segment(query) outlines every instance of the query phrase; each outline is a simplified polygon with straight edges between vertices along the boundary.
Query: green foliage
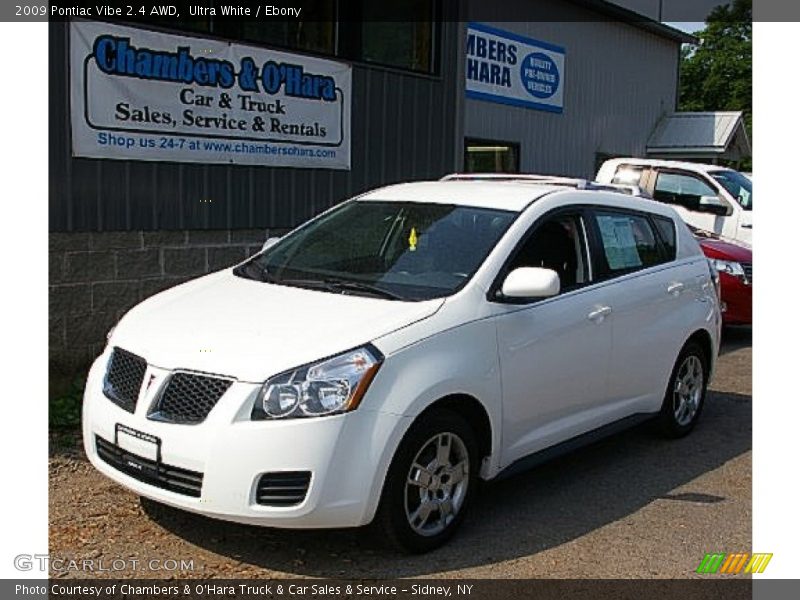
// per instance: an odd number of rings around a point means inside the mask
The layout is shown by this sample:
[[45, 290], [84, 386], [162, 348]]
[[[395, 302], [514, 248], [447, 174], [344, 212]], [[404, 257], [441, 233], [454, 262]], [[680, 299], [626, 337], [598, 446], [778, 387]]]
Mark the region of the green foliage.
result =
[[706, 21], [706, 27], [696, 34], [702, 41], [698, 47], [684, 46], [682, 52], [679, 97], [679, 110], [684, 111], [717, 111], [722, 110], [743, 111], [747, 134], [751, 137], [752, 127], [752, 0], [734, 0], [732, 4], [719, 6], [712, 11]]
[[50, 399], [49, 406], [49, 425], [51, 430], [76, 428], [80, 426], [82, 400], [85, 381], [81, 379], [75, 379], [67, 392], [59, 396]]

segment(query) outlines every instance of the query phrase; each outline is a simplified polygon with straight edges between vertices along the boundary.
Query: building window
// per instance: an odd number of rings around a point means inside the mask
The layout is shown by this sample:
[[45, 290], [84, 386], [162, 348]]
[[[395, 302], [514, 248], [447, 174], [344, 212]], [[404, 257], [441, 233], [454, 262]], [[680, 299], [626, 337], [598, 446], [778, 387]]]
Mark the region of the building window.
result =
[[391, 4], [376, 2], [372, 0], [358, 0], [338, 3], [339, 30], [338, 55], [353, 60], [424, 73], [433, 73], [437, 70], [434, 58], [436, 12], [438, 5], [437, 0], [397, 0]]
[[220, 16], [222, 2], [215, 0], [201, 0], [195, 5], [203, 7], [216, 7], [216, 16], [199, 16], [178, 20], [166, 17], [133, 18], [131, 22], [140, 26], [148, 24], [189, 33], [203, 33], [237, 42], [272, 46], [423, 73], [434, 74], [437, 69], [437, 25], [439, 21], [439, 0], [397, 0], [389, 5], [371, 0], [307, 0], [302, 7], [303, 18], [299, 20], [251, 20]]
[[470, 173], [519, 173], [520, 158], [519, 143], [471, 139], [467, 138], [465, 142], [465, 148], [464, 171]]
[[403, 0], [392, 5], [392, 15], [383, 15], [385, 8], [379, 3], [367, 1], [362, 2], [361, 47], [360, 57], [363, 61], [422, 72], [433, 72], [432, 58], [433, 28], [432, 29], [433, 8], [431, 0]]
[[329, 55], [334, 55], [336, 48], [336, 5], [334, 0], [311, 0], [303, 4], [303, 20], [247, 20], [217, 19], [214, 24], [214, 34], [238, 41], [278, 46], [289, 49]]

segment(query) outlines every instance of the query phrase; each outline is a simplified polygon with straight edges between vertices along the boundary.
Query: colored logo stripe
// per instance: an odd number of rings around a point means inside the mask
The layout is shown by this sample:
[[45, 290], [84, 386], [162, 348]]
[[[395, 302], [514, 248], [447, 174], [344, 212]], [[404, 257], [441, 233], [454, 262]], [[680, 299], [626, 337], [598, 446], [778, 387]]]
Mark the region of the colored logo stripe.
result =
[[717, 553], [713, 554], [706, 554], [696, 572], [699, 573], [716, 573], [721, 565], [725, 557], [725, 553]]
[[696, 570], [697, 573], [712, 574], [718, 573], [731, 574], [737, 574], [741, 573], [744, 567], [744, 573], [763, 573], [773, 554], [769, 553], [758, 553], [751, 555], [748, 553], [734, 553], [730, 554], [722, 553], [707, 553]]
[[745, 573], [763, 573], [773, 554], [769, 553], [770, 554], [754, 554], [745, 568]]

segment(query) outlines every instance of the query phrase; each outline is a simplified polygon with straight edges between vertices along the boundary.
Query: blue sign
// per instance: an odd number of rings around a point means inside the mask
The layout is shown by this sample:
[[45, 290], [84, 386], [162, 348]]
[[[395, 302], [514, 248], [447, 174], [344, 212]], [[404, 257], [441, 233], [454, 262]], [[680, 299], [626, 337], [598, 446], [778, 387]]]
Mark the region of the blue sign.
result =
[[466, 94], [469, 98], [559, 113], [563, 111], [565, 51], [562, 47], [491, 27], [480, 23], [470, 23], [467, 32], [466, 81]]

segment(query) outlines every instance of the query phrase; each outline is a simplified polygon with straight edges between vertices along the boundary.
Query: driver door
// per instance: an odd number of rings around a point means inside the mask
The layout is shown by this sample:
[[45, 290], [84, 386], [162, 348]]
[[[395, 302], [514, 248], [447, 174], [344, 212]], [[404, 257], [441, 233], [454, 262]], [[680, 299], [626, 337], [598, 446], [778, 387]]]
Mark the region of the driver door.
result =
[[514, 268], [529, 266], [551, 268], [559, 274], [562, 290], [557, 296], [532, 301], [526, 304], [497, 301], [495, 319], [502, 380], [503, 406], [503, 467], [527, 455], [575, 436], [602, 424], [601, 407], [606, 400], [608, 385], [607, 376], [611, 352], [611, 318], [604, 292], [593, 285], [584, 218], [580, 211], [545, 216], [535, 223], [500, 274], [500, 282]]
[[728, 199], [722, 198], [716, 189], [696, 175], [680, 171], [658, 169], [656, 173], [654, 186], [652, 194], [654, 199], [672, 205], [686, 223], [700, 229], [722, 235], [730, 236], [735, 235], [735, 231], [738, 225], [736, 221], [736, 210], [729, 216], [717, 215], [698, 211], [699, 199], [703, 196], [718, 196], [723, 202], [728, 203]]

